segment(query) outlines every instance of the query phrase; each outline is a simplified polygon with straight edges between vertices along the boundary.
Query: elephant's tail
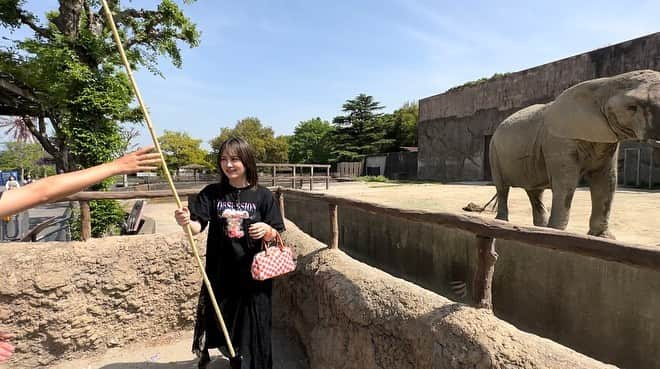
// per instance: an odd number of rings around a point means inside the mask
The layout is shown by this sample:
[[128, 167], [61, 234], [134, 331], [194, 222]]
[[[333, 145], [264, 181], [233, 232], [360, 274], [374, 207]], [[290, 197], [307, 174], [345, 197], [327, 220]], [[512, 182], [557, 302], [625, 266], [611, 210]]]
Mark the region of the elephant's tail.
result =
[[472, 202], [471, 202], [464, 207], [463, 208], [464, 211], [475, 212], [482, 212], [487, 209], [490, 204], [492, 206], [491, 207], [490, 211], [494, 211], [497, 205], [497, 192], [484, 206], [480, 206]]

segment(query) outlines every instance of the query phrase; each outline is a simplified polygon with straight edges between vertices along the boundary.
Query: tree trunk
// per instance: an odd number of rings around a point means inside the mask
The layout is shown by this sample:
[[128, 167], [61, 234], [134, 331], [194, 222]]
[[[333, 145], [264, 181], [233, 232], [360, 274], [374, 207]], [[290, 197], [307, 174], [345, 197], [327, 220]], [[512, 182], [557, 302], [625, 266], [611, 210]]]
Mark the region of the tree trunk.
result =
[[54, 21], [61, 33], [71, 39], [75, 39], [78, 38], [80, 21], [83, 9], [83, 0], [59, 0], [60, 5], [58, 17], [54, 19]]

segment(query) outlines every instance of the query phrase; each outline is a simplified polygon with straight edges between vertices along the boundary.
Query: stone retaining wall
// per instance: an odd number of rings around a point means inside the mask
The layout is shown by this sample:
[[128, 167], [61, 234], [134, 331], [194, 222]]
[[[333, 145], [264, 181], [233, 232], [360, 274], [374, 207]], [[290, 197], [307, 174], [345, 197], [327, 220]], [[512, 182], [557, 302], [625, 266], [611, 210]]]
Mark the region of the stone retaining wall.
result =
[[500, 320], [487, 311], [456, 303], [422, 288], [350, 258], [340, 250], [330, 250], [288, 222], [286, 241], [297, 249], [299, 255], [299, 268], [295, 273], [279, 281], [275, 302], [280, 308], [274, 319], [293, 327], [306, 347], [311, 369], [417, 369], [436, 368], [475, 369], [498, 368], [612, 368], [546, 339], [517, 330], [514, 326]]
[[15, 359], [8, 368], [27, 368], [46, 367], [60, 359], [77, 357], [96, 351], [162, 335], [167, 332], [191, 328], [200, 284], [198, 272], [189, 253], [189, 248], [182, 235], [175, 234], [170, 236], [151, 235], [94, 239], [87, 242], [13, 243], [0, 245], [0, 328], [6, 328], [17, 334]]
[[[276, 282], [274, 305], [275, 324], [288, 326], [299, 335], [314, 369], [337, 368], [602, 368], [608, 367], [550, 341], [521, 332], [487, 312], [466, 307], [349, 258], [341, 251], [324, 249], [321, 245], [289, 223], [285, 238], [299, 253], [299, 270]], [[17, 353], [6, 369], [48, 367], [63, 359], [92, 355], [108, 348], [160, 336], [168, 332], [190, 329], [200, 281], [183, 234], [116, 237], [69, 243], [3, 244], [0, 248], [0, 327], [16, 333]]]

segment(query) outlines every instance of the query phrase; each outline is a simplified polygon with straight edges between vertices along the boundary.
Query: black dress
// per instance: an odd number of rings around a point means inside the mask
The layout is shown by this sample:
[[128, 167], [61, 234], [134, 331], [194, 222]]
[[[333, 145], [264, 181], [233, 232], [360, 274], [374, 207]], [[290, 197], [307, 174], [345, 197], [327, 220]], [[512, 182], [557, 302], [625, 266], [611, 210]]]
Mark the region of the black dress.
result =
[[[258, 281], [253, 279], [250, 272], [253, 257], [260, 249], [262, 240], [252, 240], [248, 235], [247, 229], [250, 224], [257, 222], [265, 222], [279, 231], [284, 231], [284, 224], [278, 207], [269, 189], [259, 186], [244, 188], [235, 188], [228, 184], [211, 184], [204, 188], [190, 205], [191, 219], [199, 221], [203, 229], [209, 225], [205, 269], [213, 289], [235, 350], [242, 356], [242, 369], [272, 369], [271, 333], [272, 321], [272, 280]], [[213, 348], [226, 348], [226, 343], [205, 286], [202, 284], [197, 310], [193, 344], [193, 352], [199, 356], [202, 350]]]

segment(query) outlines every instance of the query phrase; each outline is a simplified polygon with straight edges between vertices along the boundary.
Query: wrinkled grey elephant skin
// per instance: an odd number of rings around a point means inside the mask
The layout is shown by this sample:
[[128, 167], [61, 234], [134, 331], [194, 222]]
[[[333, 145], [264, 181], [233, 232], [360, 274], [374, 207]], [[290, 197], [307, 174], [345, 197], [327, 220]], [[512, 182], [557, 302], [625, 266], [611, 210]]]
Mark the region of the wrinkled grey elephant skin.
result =
[[[566, 90], [550, 103], [530, 106], [511, 115], [498, 126], [492, 138], [490, 149], [490, 161], [498, 202], [497, 219], [508, 220], [507, 200], [510, 187], [520, 187], [525, 189], [532, 205], [534, 225], [565, 229], [568, 223], [571, 204], [576, 187], [581, 177], [586, 179], [590, 187], [592, 204], [589, 229], [590, 235], [614, 238], [608, 229], [610, 210], [617, 182], [617, 159], [619, 142], [623, 140], [660, 140], [660, 71], [640, 70], [609, 77], [585, 81]], [[551, 210], [549, 215], [542, 201], [543, 190], [550, 187], [553, 195]]]

